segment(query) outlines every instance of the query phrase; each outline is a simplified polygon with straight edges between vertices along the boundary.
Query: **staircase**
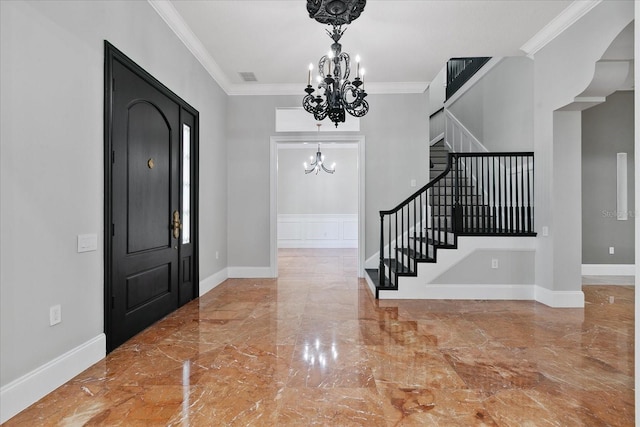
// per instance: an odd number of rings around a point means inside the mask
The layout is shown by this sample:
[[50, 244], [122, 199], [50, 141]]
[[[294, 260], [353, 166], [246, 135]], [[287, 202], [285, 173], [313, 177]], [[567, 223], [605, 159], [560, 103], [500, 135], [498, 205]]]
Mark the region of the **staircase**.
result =
[[[438, 276], [455, 268], [456, 264], [477, 250], [529, 250], [533, 247], [531, 239], [497, 239], [492, 237], [517, 237], [534, 236], [534, 160], [533, 153], [523, 152], [490, 153], [445, 107], [445, 102], [491, 59], [487, 57], [453, 58], [447, 62], [446, 90], [442, 98], [443, 106], [431, 105], [433, 113], [429, 116], [430, 132], [430, 182], [391, 210], [380, 211], [380, 240], [378, 268], [365, 269], [367, 282], [375, 291], [376, 298], [430, 298], [435, 292], [439, 295], [453, 295], [445, 283], [438, 284]], [[466, 287], [466, 291], [482, 297], [476, 288]], [[482, 237], [470, 240], [467, 236]]]
[[433, 180], [445, 170], [447, 166], [449, 150], [444, 143], [444, 138], [434, 144], [430, 148], [430, 180]]
[[396, 290], [404, 277], [417, 277], [419, 264], [437, 262], [438, 250], [456, 250], [459, 236], [535, 236], [533, 225], [533, 153], [449, 153], [441, 141], [434, 145], [432, 153], [436, 154], [433, 158], [432, 178], [430, 182], [393, 209], [380, 212], [380, 244], [379, 269], [366, 269], [370, 281], [375, 285], [377, 299], [381, 290]]

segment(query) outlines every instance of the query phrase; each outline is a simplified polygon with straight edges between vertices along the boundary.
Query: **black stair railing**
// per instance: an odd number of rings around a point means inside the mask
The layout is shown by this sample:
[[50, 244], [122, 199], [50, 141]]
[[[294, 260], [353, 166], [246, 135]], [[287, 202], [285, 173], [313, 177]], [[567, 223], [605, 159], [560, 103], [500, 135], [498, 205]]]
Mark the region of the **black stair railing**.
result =
[[534, 170], [533, 153], [449, 153], [446, 170], [393, 209], [380, 212], [380, 239], [379, 288], [397, 288], [398, 277], [416, 275], [419, 262], [435, 262], [438, 248], [456, 248], [457, 236], [530, 236], [534, 235]]
[[451, 58], [447, 63], [447, 76], [446, 99], [448, 99], [459, 89], [485, 64], [492, 58], [489, 57], [471, 57], [467, 58]]
[[454, 205], [455, 227], [455, 235], [497, 235], [510, 236], [534, 235], [534, 154], [528, 153], [453, 153], [455, 166], [454, 171], [458, 197]]

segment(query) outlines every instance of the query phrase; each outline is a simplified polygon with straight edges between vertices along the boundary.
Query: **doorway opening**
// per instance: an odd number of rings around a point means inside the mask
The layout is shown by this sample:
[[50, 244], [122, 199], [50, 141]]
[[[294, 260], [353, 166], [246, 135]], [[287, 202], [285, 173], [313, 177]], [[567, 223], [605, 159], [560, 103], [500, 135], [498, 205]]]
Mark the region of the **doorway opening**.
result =
[[[299, 137], [277, 136], [271, 138], [270, 185], [270, 265], [272, 277], [278, 277], [278, 233], [285, 245], [303, 247], [305, 251], [314, 248], [320, 251], [331, 248], [335, 251], [343, 249], [347, 252], [355, 250], [357, 263], [357, 277], [364, 277], [364, 255], [365, 169], [364, 161], [365, 137], [360, 135], [352, 136], [325, 135], [320, 136]], [[323, 151], [327, 156], [327, 160], [331, 163], [329, 153], [339, 153], [342, 149], [344, 154], [351, 152], [354, 158], [352, 167], [356, 167], [355, 171], [350, 171], [357, 182], [353, 193], [355, 214], [316, 216], [302, 208], [297, 208], [301, 215], [293, 215], [288, 218], [279, 217], [279, 205], [295, 203], [290, 197], [279, 196], [278, 179], [279, 173], [279, 153], [288, 153], [280, 158], [290, 163], [291, 156], [299, 157], [298, 166], [299, 180], [335, 178], [341, 169], [338, 163], [336, 174], [329, 176], [304, 176], [303, 161], [316, 151], [319, 142]], [[326, 203], [335, 203], [335, 199], [327, 196]], [[316, 188], [321, 189], [321, 185], [317, 182]], [[318, 174], [327, 174], [322, 171]], [[348, 175], [348, 171], [342, 173]]]

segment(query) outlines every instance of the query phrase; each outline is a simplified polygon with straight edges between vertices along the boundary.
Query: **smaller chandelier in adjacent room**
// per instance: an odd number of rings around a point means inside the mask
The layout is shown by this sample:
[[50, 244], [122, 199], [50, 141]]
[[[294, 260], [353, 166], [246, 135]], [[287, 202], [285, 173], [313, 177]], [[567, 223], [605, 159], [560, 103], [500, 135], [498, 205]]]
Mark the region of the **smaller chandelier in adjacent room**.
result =
[[[312, 161], [311, 165], [304, 162], [305, 174], [315, 172], [316, 176], [321, 169], [322, 170], [330, 174], [334, 174], [336, 164], [335, 162], [332, 164], [330, 169], [325, 166], [324, 157], [320, 150], [320, 144], [318, 141], [318, 149], [316, 153], [315, 160], [313, 156], [311, 156], [310, 159]], [[317, 123], [316, 125], [318, 128], [318, 134], [320, 130], [321, 123]]]
[[[334, 123], [336, 127], [346, 119], [345, 111], [355, 117], [362, 117], [368, 113], [369, 106], [365, 98], [367, 94], [364, 89], [364, 69], [360, 68], [359, 58], [356, 56], [356, 75], [353, 81], [349, 81], [350, 71], [350, 57], [346, 52], [342, 52], [342, 47], [339, 41], [346, 29], [342, 29], [342, 24], [347, 24], [358, 17], [364, 8], [367, 0], [307, 0], [307, 8], [311, 17], [324, 24], [332, 24], [333, 30], [327, 32], [334, 42], [331, 46], [331, 51], [320, 59], [318, 66], [318, 93], [314, 94], [315, 90], [312, 86], [312, 74], [313, 66], [309, 65], [308, 82], [305, 90], [307, 94], [303, 99], [303, 106], [306, 111], [313, 114], [315, 119], [320, 121], [327, 117]], [[321, 95], [320, 90], [325, 90]]]

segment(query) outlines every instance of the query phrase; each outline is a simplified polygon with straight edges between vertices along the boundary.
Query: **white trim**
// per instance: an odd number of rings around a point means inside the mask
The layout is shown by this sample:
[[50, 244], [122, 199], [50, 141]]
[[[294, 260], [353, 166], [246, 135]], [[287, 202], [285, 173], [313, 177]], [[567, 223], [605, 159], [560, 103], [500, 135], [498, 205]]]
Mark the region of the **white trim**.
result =
[[273, 271], [271, 267], [237, 267], [227, 267], [228, 278], [270, 278], [277, 277], [273, 275]]
[[535, 290], [535, 300], [548, 306], [554, 308], [584, 308], [584, 293], [581, 291], [553, 291], [536, 285]]
[[213, 274], [206, 278], [200, 281], [199, 286], [199, 296], [202, 296], [222, 283], [228, 278], [228, 269], [224, 268], [218, 272]]
[[536, 285], [508, 284], [495, 285], [489, 284], [428, 284], [418, 288], [403, 287], [396, 290], [379, 290], [379, 299], [423, 299], [480, 300], [534, 300], [554, 308], [584, 308], [584, 295], [582, 291], [551, 291]]
[[[290, 95], [303, 96], [303, 87], [299, 84], [272, 84], [250, 83], [239, 84], [235, 83], [231, 83], [225, 88], [225, 92], [231, 96], [261, 96], [284, 95]], [[367, 82], [366, 86], [366, 90], [369, 95], [390, 94], [421, 94], [425, 92], [430, 82]]]
[[203, 44], [186, 23], [170, 1], [162, 0], [146, 0], [194, 56], [203, 66], [205, 69], [228, 95], [231, 88], [231, 84], [222, 69], [213, 58]]
[[636, 269], [634, 264], [582, 264], [582, 269], [581, 274], [591, 276], [632, 276], [636, 274]]
[[[445, 144], [449, 149], [450, 151], [459, 153], [480, 152], [490, 152], [487, 148], [464, 126], [450, 110], [445, 109]], [[466, 149], [464, 148], [463, 137], [468, 143], [469, 147]], [[456, 136], [456, 131], [459, 134]]]
[[370, 257], [366, 259], [364, 263], [365, 267], [365, 269], [378, 269], [380, 261], [379, 256], [379, 251], [375, 253]]
[[446, 133], [442, 132], [431, 140], [429, 144], [431, 146], [435, 145], [438, 142], [443, 139], [444, 139], [445, 134]]
[[106, 353], [106, 335], [102, 333], [91, 339], [4, 386], [0, 390], [0, 423], [3, 423], [60, 386], [105, 357]]
[[358, 214], [278, 214], [278, 248], [357, 248], [358, 243], [357, 232]]
[[529, 40], [520, 48], [528, 57], [533, 58], [536, 53], [557, 37], [592, 9], [599, 4], [603, 0], [584, 0], [573, 2]]
[[364, 274], [365, 281], [368, 286], [368, 287], [372, 293], [374, 298], [375, 298], [376, 294], [376, 289], [375, 285], [368, 274]]
[[420, 290], [413, 287], [404, 286], [395, 291], [388, 291], [380, 290], [379, 295], [380, 299], [441, 299], [464, 300], [533, 300], [535, 293], [535, 285], [511, 284], [425, 284]]
[[457, 90], [449, 99], [445, 100], [444, 104], [445, 110], [448, 108], [470, 89], [493, 68], [501, 62], [505, 58], [499, 57], [492, 57], [489, 61], [480, 68], [469, 80], [464, 83], [462, 87]]
[[616, 155], [617, 168], [616, 169], [616, 199], [617, 220], [622, 221], [628, 220], [628, 202], [627, 163], [627, 152], [621, 152]]
[[[279, 144], [290, 144], [304, 142], [343, 143], [356, 143], [358, 147], [358, 277], [364, 277], [365, 226], [365, 135], [330, 135], [326, 134], [321, 137], [317, 135], [303, 136], [270, 136], [270, 261], [271, 277], [278, 277], [277, 252], [278, 241], [277, 236], [277, 219], [278, 215], [277, 200], [278, 179], [277, 172], [277, 156]], [[228, 277], [233, 277], [230, 272]]]

